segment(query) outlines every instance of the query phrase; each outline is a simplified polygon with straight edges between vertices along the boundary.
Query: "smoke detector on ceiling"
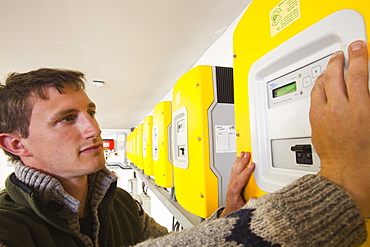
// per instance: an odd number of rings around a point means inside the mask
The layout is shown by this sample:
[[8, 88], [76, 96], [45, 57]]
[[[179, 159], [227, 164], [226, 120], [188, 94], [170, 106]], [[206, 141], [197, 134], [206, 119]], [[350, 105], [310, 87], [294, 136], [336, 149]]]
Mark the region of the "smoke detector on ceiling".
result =
[[97, 87], [100, 87], [104, 86], [105, 82], [103, 81], [102, 81], [95, 80], [91, 83]]

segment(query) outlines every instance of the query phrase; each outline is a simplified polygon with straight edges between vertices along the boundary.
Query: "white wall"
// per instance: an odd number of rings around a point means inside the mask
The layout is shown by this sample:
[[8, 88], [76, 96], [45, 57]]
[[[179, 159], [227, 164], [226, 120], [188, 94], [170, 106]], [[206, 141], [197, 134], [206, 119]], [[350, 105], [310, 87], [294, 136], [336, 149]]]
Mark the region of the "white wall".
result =
[[[206, 65], [226, 67], [233, 67], [233, 33], [239, 21], [243, 14], [244, 14], [245, 10], [231, 23], [231, 24], [225, 31], [220, 38], [215, 41], [192, 67], [193, 68], [199, 65]], [[161, 101], [172, 101], [172, 88], [163, 98]], [[151, 111], [148, 115], [152, 115]]]
[[14, 171], [14, 165], [10, 162], [8, 160], [8, 156], [2, 151], [4, 150], [0, 150], [0, 185], [0, 189], [3, 189], [5, 185], [5, 181], [8, 176]]
[[242, 15], [241, 13], [225, 31], [223, 35], [217, 40], [208, 49], [199, 60], [195, 63], [193, 67], [200, 65], [222, 66], [223, 67], [233, 67], [233, 34], [234, 30]]

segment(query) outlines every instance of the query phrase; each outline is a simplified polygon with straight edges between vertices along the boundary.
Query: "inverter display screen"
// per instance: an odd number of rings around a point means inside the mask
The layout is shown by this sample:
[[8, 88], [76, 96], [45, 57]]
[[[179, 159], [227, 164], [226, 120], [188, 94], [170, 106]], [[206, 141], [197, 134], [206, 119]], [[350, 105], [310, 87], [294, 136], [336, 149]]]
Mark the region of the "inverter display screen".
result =
[[297, 85], [295, 81], [290, 83], [275, 89], [271, 92], [273, 92], [273, 98], [281, 97], [281, 96], [292, 93], [297, 91]]

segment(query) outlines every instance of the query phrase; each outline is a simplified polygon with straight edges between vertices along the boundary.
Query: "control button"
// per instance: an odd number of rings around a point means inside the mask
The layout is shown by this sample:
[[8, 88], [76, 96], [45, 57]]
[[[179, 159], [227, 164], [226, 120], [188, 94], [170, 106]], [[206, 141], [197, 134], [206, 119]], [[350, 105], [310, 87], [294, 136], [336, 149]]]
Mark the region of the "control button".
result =
[[304, 88], [309, 87], [312, 85], [312, 81], [310, 76], [306, 76], [308, 77], [303, 78], [303, 86]]
[[312, 77], [315, 78], [319, 76], [322, 72], [321, 71], [321, 66], [319, 65], [314, 67], [313, 67], [311, 71], [312, 73]]

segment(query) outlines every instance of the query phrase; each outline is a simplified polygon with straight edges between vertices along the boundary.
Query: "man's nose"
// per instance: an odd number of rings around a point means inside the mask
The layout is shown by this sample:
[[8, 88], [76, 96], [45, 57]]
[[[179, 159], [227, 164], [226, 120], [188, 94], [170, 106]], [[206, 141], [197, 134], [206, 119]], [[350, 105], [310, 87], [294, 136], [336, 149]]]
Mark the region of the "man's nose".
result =
[[83, 114], [85, 115], [81, 118], [80, 127], [82, 137], [86, 139], [92, 138], [96, 138], [100, 136], [101, 132], [100, 128], [95, 118], [90, 116], [89, 114]]

